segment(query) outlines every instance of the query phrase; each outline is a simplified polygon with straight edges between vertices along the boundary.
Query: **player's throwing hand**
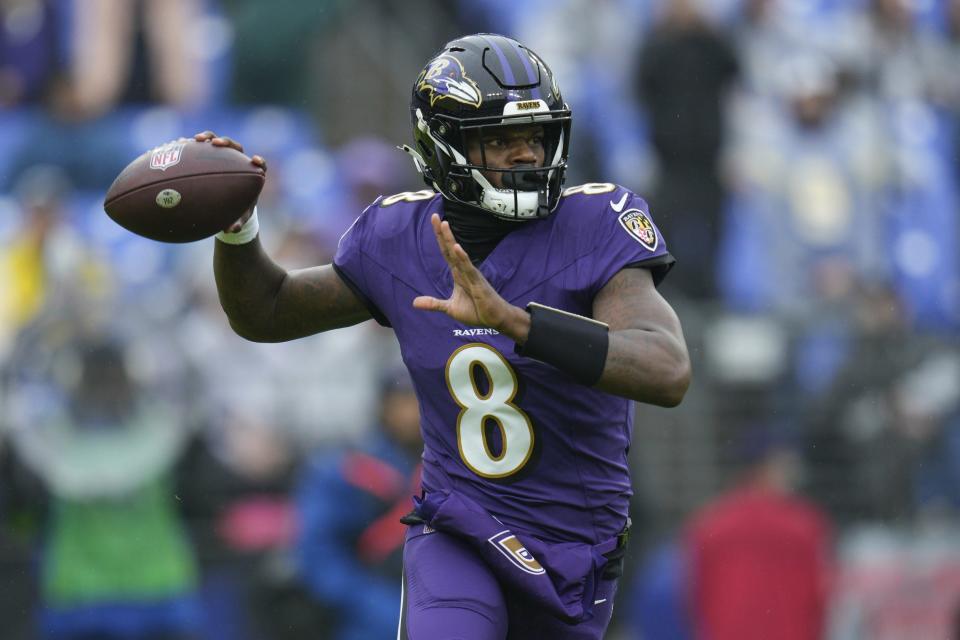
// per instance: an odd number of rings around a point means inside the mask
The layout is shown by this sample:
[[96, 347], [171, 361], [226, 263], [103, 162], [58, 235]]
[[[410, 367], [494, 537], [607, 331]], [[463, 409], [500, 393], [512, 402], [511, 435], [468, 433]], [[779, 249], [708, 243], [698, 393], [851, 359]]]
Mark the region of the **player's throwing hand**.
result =
[[417, 309], [442, 312], [454, 319], [469, 325], [493, 328], [523, 344], [529, 329], [529, 317], [527, 313], [509, 303], [496, 292], [483, 275], [472, 263], [464, 249], [454, 238], [448, 222], [440, 220], [439, 214], [434, 213], [431, 217], [431, 222], [441, 253], [451, 270], [454, 282], [453, 291], [448, 299], [440, 299], [429, 296], [417, 296], [412, 304]]
[[[211, 131], [208, 130], [194, 135], [194, 140], [201, 142], [210, 142], [215, 146], [229, 147], [243, 153], [244, 149], [242, 144], [228, 137], [220, 136]], [[243, 216], [223, 231], [230, 233], [236, 233], [240, 231], [243, 226], [252, 215], [256, 202], [255, 205], [245, 212]], [[266, 173], [267, 167], [265, 159], [259, 155], [255, 155], [251, 157], [251, 162], [255, 165], [262, 168]]]

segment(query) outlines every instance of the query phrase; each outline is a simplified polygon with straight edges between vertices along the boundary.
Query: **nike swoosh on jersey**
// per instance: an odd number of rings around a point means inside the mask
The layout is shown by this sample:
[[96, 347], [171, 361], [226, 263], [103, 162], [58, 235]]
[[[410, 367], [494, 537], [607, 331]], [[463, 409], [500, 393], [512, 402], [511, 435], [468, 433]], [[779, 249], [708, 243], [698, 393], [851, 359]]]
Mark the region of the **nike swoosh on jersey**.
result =
[[624, 193], [622, 197], [619, 202], [615, 203], [611, 200], [610, 205], [615, 212], [620, 213], [623, 209], [627, 200], [629, 195], [628, 193]]

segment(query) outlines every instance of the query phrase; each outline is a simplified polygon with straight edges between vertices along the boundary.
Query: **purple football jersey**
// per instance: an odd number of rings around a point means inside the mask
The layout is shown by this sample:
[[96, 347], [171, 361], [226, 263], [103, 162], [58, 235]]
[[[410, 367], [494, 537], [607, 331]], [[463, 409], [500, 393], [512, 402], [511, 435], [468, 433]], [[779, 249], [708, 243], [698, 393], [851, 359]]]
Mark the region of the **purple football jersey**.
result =
[[[631, 488], [627, 458], [634, 413], [632, 401], [581, 385], [551, 365], [515, 354], [515, 342], [491, 329], [466, 326], [441, 313], [416, 310], [411, 301], [420, 294], [446, 299], [453, 289], [452, 275], [440, 252], [430, 222], [431, 213], [445, 214], [441, 195], [423, 190], [380, 199], [366, 209], [342, 238], [333, 264], [365, 301], [380, 323], [393, 326], [420, 402], [424, 451], [423, 487], [426, 492], [446, 490], [470, 498], [509, 527], [552, 541], [596, 542], [614, 537], [625, 525]], [[595, 294], [623, 267], [640, 263], [653, 269], [657, 281], [673, 262], [643, 200], [622, 187], [601, 183], [569, 188], [549, 218], [518, 224], [478, 267], [500, 296], [520, 308], [533, 302], [590, 317]]]

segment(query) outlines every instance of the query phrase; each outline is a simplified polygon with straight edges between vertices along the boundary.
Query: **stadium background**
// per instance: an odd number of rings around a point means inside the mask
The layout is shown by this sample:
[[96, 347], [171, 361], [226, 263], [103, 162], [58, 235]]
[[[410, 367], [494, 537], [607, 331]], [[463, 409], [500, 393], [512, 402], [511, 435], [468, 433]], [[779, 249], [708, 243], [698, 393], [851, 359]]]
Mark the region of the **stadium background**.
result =
[[[656, 0], [259, 1], [253, 0], [0, 0], [0, 365], [4, 374], [0, 409], [0, 605], [7, 638], [33, 638], [45, 596], [39, 586], [52, 503], [124, 495], [162, 475], [170, 478], [202, 587], [205, 636], [211, 638], [281, 637], [282, 630], [258, 636], [250, 612], [270, 602], [280, 627], [299, 610], [283, 600], [296, 578], [285, 558], [298, 523], [291, 497], [300, 470], [312, 456], [371, 436], [380, 374], [396, 364], [393, 336], [368, 324], [284, 345], [250, 345], [233, 335], [217, 305], [210, 264], [213, 241], [170, 247], [133, 237], [104, 216], [101, 198], [117, 172], [138, 154], [167, 140], [207, 129], [232, 137], [268, 159], [270, 177], [261, 201], [262, 238], [277, 260], [291, 269], [329, 261], [340, 234], [375, 195], [422, 188], [406, 157], [393, 147], [409, 139], [408, 101], [410, 85], [429, 54], [453, 35], [478, 31], [502, 32], [525, 42], [551, 64], [575, 116], [569, 184], [611, 180], [652, 196], [653, 212], [680, 263], [662, 290], [682, 316], [696, 378], [682, 407], [670, 411], [640, 407], [634, 437], [635, 533], [611, 638], [639, 638], [641, 595], [651, 582], [677, 580], [677, 563], [665, 560], [693, 513], [727, 487], [757, 441], [789, 443], [802, 459], [801, 492], [819, 504], [834, 525], [834, 569], [828, 626], [830, 638], [939, 638], [955, 618], [960, 596], [960, 263], [960, 160], [960, 2], [945, 0], [720, 0], [698, 3], [712, 36], [671, 37], [695, 21], [674, 1], [669, 14]], [[81, 445], [58, 420], [82, 392], [159, 399], [153, 426]], [[118, 349], [133, 383], [91, 390], [79, 379], [85, 355]], [[264, 500], [263, 521], [223, 520], [219, 506], [244, 498]], [[728, 45], [735, 66], [703, 65], [703, 50]]]

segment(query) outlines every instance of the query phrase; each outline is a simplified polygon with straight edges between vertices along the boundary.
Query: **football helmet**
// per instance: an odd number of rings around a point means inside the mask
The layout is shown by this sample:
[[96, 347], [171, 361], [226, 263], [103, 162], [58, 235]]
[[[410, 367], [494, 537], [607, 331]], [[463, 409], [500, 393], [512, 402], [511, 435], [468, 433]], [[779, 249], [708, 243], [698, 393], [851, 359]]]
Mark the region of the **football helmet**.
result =
[[[557, 206], [565, 177], [571, 124], [571, 112], [563, 100], [553, 74], [538, 55], [513, 39], [493, 34], [474, 34], [451, 41], [432, 56], [417, 78], [412, 90], [411, 113], [415, 147], [404, 145], [400, 147], [411, 155], [426, 184], [451, 201], [492, 214], [499, 218], [516, 221], [546, 217]], [[532, 124], [543, 126], [544, 166], [524, 165], [508, 168], [487, 166], [484, 134], [495, 128], [528, 126]], [[480, 142], [480, 163], [470, 162], [467, 149], [472, 135]], [[503, 188], [496, 188], [482, 173], [501, 173]]]

